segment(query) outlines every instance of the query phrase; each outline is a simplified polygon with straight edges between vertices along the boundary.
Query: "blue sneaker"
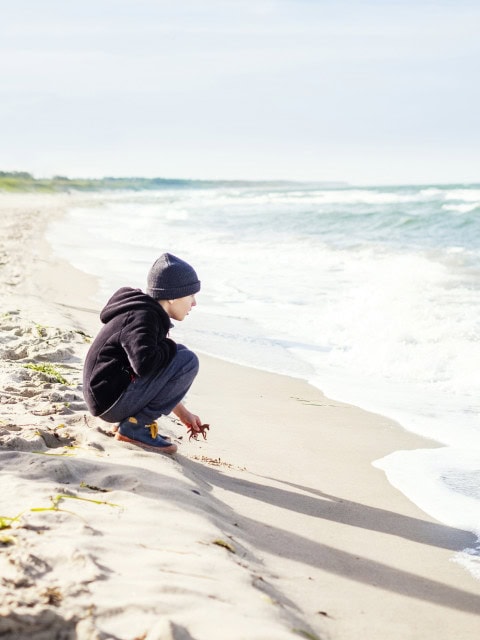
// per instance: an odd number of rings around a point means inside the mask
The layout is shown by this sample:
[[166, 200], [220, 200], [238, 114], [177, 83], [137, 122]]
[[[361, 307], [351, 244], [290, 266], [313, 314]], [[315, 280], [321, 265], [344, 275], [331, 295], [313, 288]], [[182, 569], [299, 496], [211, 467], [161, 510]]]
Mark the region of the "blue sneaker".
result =
[[[117, 432], [119, 427], [119, 424], [114, 424], [111, 430], [111, 435], [114, 437]], [[162, 439], [171, 441], [171, 437], [168, 435], [163, 434], [159, 434]]]
[[171, 454], [177, 452], [177, 446], [158, 434], [158, 426], [156, 422], [148, 424], [143, 424], [133, 417], [129, 417], [120, 423], [114, 437], [120, 441], [128, 442], [136, 445], [148, 450], [152, 450], [156, 452]]

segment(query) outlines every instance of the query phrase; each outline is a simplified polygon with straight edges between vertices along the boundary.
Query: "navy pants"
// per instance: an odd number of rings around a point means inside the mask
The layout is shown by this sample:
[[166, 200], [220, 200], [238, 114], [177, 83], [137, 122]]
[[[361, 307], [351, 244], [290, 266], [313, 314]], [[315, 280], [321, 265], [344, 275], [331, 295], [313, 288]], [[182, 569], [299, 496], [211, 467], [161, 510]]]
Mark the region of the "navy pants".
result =
[[146, 424], [151, 423], [162, 415], [167, 415], [179, 404], [188, 391], [198, 372], [199, 364], [198, 357], [183, 345], [177, 345], [177, 353], [173, 359], [166, 368], [146, 376], [135, 378], [112, 407], [99, 417], [108, 422], [120, 422], [129, 417], [135, 417], [140, 422]]

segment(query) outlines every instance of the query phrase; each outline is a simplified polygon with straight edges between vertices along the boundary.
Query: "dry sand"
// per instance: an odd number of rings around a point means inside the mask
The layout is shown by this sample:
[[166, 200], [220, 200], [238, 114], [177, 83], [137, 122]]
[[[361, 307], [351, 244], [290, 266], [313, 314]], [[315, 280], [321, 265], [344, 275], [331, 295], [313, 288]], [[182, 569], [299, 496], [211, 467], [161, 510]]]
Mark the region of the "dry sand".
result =
[[[188, 442], [184, 427], [171, 417], [162, 418], [161, 428], [178, 442], [179, 452], [173, 457], [158, 455], [115, 441], [109, 433], [110, 426], [88, 415], [81, 393], [81, 366], [90, 336], [98, 329], [95, 281], [55, 258], [42, 236], [46, 224], [74, 201], [88, 200], [88, 196], [0, 195], [0, 639], [159, 640], [276, 640], [302, 638], [353, 640], [474, 639], [480, 632], [480, 583], [452, 560], [456, 551], [475, 543], [472, 535], [435, 522], [389, 485], [383, 473], [371, 462], [395, 450], [438, 446], [411, 434], [385, 418], [327, 398], [321, 392], [302, 381], [260, 372], [201, 356], [201, 371], [186, 404], [212, 427], [207, 441]], [[63, 383], [40, 371], [24, 367], [29, 364], [51, 364], [67, 380]]]

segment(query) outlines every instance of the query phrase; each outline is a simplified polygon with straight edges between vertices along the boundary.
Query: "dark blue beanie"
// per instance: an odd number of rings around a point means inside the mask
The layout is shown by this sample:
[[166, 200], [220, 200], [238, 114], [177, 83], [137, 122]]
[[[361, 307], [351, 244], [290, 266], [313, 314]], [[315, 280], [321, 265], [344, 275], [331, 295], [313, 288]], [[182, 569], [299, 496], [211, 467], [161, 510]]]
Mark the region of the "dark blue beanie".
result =
[[163, 253], [155, 262], [148, 273], [146, 293], [156, 300], [163, 300], [176, 299], [197, 293], [200, 289], [200, 282], [195, 271], [189, 264], [177, 257], [168, 253]]

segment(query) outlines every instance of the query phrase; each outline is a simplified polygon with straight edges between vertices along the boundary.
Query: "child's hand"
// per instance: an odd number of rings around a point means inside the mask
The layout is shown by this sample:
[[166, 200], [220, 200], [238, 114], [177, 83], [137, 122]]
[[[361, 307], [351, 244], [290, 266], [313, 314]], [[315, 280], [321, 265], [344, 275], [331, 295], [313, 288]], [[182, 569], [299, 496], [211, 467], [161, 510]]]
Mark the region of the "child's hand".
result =
[[174, 409], [173, 412], [181, 421], [186, 426], [189, 433], [189, 440], [193, 439], [197, 440], [199, 434], [202, 434], [205, 441], [207, 437], [206, 431], [210, 429], [208, 424], [202, 424], [201, 419], [196, 415], [191, 412], [180, 402]]
[[186, 427], [193, 432], [201, 432], [202, 420], [196, 415], [189, 411], [181, 402], [178, 406], [174, 408], [173, 412]]
[[183, 423], [184, 423], [186, 427], [194, 432], [200, 432], [202, 423], [201, 419], [196, 415], [186, 410], [186, 414], [185, 419], [180, 418]]

